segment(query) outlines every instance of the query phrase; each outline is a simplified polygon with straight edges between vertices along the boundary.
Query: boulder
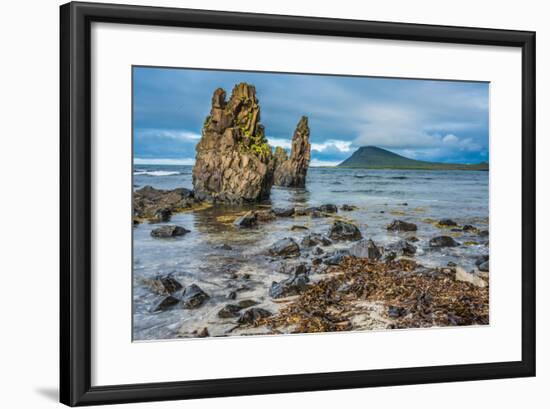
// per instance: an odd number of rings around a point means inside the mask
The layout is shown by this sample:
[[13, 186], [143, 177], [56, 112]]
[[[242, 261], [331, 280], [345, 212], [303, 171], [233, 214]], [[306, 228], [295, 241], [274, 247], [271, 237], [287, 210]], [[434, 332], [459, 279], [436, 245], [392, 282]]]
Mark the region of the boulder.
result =
[[259, 210], [255, 212], [256, 218], [259, 222], [268, 222], [276, 219], [276, 217], [275, 213], [271, 210]]
[[200, 287], [195, 284], [191, 284], [190, 286], [186, 287], [182, 294], [182, 298], [183, 308], [188, 309], [194, 309], [200, 307], [209, 297]]
[[273, 282], [269, 290], [269, 296], [275, 299], [296, 295], [300, 293], [306, 289], [309, 282], [309, 278], [304, 274], [296, 274], [296, 275], [280, 282]]
[[179, 188], [171, 190], [163, 190], [154, 188], [150, 186], [146, 186], [133, 192], [133, 201], [134, 217], [140, 219], [147, 219], [152, 222], [165, 222], [169, 220], [172, 213], [184, 209], [190, 208], [200, 202], [194, 196], [194, 192], [184, 188]]
[[475, 226], [468, 224], [467, 224], [462, 227], [462, 231], [469, 232], [477, 232], [478, 230]]
[[312, 252], [313, 255], [320, 255], [324, 254], [324, 250], [320, 247], [315, 247]]
[[393, 252], [397, 255], [411, 257], [415, 255], [417, 248], [405, 240], [400, 240], [387, 246], [386, 250], [389, 252]]
[[150, 287], [155, 293], [162, 295], [169, 295], [174, 293], [182, 289], [183, 287], [179, 282], [170, 275], [163, 276], [159, 275], [152, 279], [144, 280], [144, 283]]
[[269, 311], [262, 308], [253, 307], [245, 311], [241, 315], [237, 322], [240, 324], [253, 324], [261, 319], [266, 318], [274, 314]]
[[270, 255], [275, 256], [291, 257], [295, 257], [300, 255], [300, 250], [299, 246], [294, 239], [290, 238], [283, 238], [274, 243], [269, 249], [268, 251]]
[[196, 160], [193, 169], [193, 184], [196, 197], [202, 200], [230, 203], [256, 202], [268, 199], [273, 182], [273, 161], [271, 149], [267, 142], [264, 128], [260, 123], [260, 108], [256, 93], [255, 87], [246, 83], [241, 83], [234, 86], [230, 99], [226, 102], [226, 92], [220, 88], [216, 89], [212, 97], [211, 110], [204, 123], [201, 138], [196, 147]]
[[389, 307], [388, 305], [388, 316], [391, 318], [399, 318], [403, 316], [407, 313], [407, 311], [404, 307], [394, 306], [390, 305]]
[[302, 246], [307, 247], [312, 247], [320, 245], [325, 246], [331, 245], [332, 241], [325, 236], [321, 234], [317, 233], [313, 233], [304, 237], [301, 242]]
[[455, 241], [452, 237], [448, 236], [439, 236], [432, 238], [429, 242], [429, 246], [432, 247], [436, 248], [445, 247], [455, 247], [459, 245], [459, 243]]
[[488, 261], [489, 259], [489, 255], [484, 255], [477, 257], [474, 264], [479, 268], [480, 265]]
[[228, 304], [218, 311], [217, 316], [220, 318], [234, 318], [239, 316], [240, 315], [240, 311], [242, 308], [237, 305], [233, 304]]
[[294, 208], [292, 207], [288, 207], [290, 208], [273, 208], [272, 210], [276, 217], [290, 217], [294, 215]]
[[152, 218], [149, 219], [149, 223], [156, 223], [167, 222], [171, 219], [172, 212], [170, 208], [159, 208], [159, 209], [155, 211]]
[[401, 232], [416, 231], [417, 229], [417, 225], [413, 223], [406, 222], [401, 220], [393, 220], [387, 227], [388, 232], [389, 231], [396, 231]]
[[457, 226], [457, 224], [454, 220], [446, 218], [444, 219], [439, 220], [438, 224], [441, 226], [451, 227], [452, 226]]
[[310, 132], [308, 124], [308, 118], [303, 116], [298, 123], [292, 139], [292, 147], [290, 157], [287, 159], [277, 164], [274, 173], [274, 183], [276, 186], [291, 187], [297, 187], [301, 188], [305, 187], [306, 176], [310, 160], [310, 154], [311, 146], [309, 140], [309, 136]]
[[341, 210], [344, 211], [352, 211], [357, 209], [357, 206], [347, 204], [343, 204], [341, 207]]
[[349, 250], [350, 255], [360, 258], [367, 258], [373, 260], [378, 260], [382, 255], [381, 251], [370, 238], [367, 240], [362, 240], [353, 245]]
[[487, 260], [479, 265], [478, 268], [481, 272], [489, 272], [489, 260]]
[[245, 299], [238, 302], [238, 307], [242, 309], [251, 307], [252, 306], [259, 304], [257, 301], [249, 299]]
[[153, 229], [150, 233], [152, 237], [159, 238], [169, 238], [173, 237], [182, 236], [190, 232], [190, 231], [181, 226], [173, 225], [166, 225]]
[[330, 266], [331, 265], [338, 265], [343, 261], [344, 257], [348, 256], [349, 255], [349, 251], [344, 250], [340, 250], [338, 251], [333, 253], [323, 260], [323, 263]]
[[353, 224], [343, 221], [339, 220], [334, 222], [330, 229], [328, 234], [329, 238], [336, 240], [356, 241], [361, 239], [362, 235], [357, 226]]
[[172, 308], [180, 302], [180, 300], [172, 295], [169, 295], [162, 298], [157, 302], [155, 304], [151, 309], [151, 312], [155, 312], [164, 311]]
[[318, 207], [321, 212], [330, 213], [337, 213], [338, 210], [336, 205], [332, 204], [324, 204]]
[[250, 211], [235, 220], [234, 225], [240, 228], [248, 228], [255, 227], [257, 224], [257, 216], [255, 212]]

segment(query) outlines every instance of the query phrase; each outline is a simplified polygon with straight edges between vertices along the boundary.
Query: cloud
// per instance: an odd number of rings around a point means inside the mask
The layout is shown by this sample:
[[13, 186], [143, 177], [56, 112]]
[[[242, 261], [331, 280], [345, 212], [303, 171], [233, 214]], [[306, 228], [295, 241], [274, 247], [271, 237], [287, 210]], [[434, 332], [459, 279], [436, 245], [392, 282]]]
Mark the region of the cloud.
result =
[[459, 141], [458, 137], [456, 135], [452, 134], [446, 134], [442, 139], [443, 142], [446, 143], [455, 143]]
[[196, 159], [192, 158], [170, 159], [166, 158], [134, 158], [134, 164], [137, 165], [194, 165]]
[[140, 157], [163, 158], [193, 157], [204, 119], [208, 115], [213, 90], [221, 86], [230, 94], [234, 84], [245, 81], [255, 85], [261, 108], [261, 117], [271, 145], [290, 149], [292, 136], [299, 118], [303, 115], [308, 117], [311, 131], [312, 159], [320, 161], [334, 161], [346, 159], [358, 146], [373, 145], [397, 151], [406, 151], [418, 159], [444, 161], [463, 159], [473, 162], [486, 159], [488, 148], [488, 132], [489, 88], [487, 83], [356, 77], [205, 70], [147, 68], [134, 68], [134, 103], [135, 155]]
[[310, 162], [310, 166], [313, 167], [319, 167], [336, 166], [340, 163], [342, 162], [340, 161], [326, 161], [314, 159], [313, 158]]
[[269, 145], [273, 147], [279, 147], [290, 150], [291, 148], [291, 139], [287, 139], [277, 138], [267, 137]]
[[333, 140], [329, 139], [321, 143], [312, 143], [310, 148], [314, 151], [321, 152], [332, 150], [335, 150], [341, 152], [349, 152], [353, 149], [351, 148], [352, 144], [352, 141], [337, 140]]
[[162, 129], [137, 129], [135, 133], [135, 137], [141, 139], [151, 138], [170, 139], [188, 142], [196, 142], [201, 139], [201, 135], [197, 133], [184, 130]]

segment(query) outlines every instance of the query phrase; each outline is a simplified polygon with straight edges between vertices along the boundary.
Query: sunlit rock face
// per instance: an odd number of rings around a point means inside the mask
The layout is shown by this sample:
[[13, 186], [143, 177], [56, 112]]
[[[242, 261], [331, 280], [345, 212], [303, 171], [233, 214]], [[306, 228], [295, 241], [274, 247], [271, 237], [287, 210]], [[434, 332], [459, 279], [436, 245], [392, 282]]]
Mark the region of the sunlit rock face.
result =
[[267, 142], [264, 129], [260, 122], [260, 108], [256, 93], [255, 87], [246, 83], [239, 83], [233, 89], [230, 99], [226, 102], [226, 92], [219, 87], [213, 94], [211, 110], [203, 125], [201, 139], [196, 148], [196, 161], [193, 171], [193, 184], [196, 197], [202, 200], [230, 203], [256, 202], [268, 199], [273, 182], [274, 161], [271, 149]]
[[309, 166], [311, 146], [309, 140], [310, 130], [308, 124], [308, 118], [303, 116], [300, 120], [297, 126], [292, 139], [292, 147], [290, 157], [283, 160], [284, 156], [281, 154], [275, 166], [274, 179], [274, 184], [278, 186], [289, 187], [305, 187], [307, 172]]

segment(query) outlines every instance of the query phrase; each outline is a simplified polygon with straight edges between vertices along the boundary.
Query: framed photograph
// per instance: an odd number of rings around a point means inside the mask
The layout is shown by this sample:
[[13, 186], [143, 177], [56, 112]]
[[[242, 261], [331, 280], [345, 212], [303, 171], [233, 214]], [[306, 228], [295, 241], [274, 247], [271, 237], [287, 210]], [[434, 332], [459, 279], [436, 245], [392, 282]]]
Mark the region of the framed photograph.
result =
[[70, 406], [533, 376], [535, 372], [535, 32], [86, 3], [61, 5], [61, 164], [61, 363], [61, 402]]

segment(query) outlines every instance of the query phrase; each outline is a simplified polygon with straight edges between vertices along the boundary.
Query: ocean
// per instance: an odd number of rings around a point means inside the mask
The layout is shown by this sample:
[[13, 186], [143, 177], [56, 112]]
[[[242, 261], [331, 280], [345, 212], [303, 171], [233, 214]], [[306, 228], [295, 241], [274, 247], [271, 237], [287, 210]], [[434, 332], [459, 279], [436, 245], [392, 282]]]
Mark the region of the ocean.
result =
[[[133, 228], [133, 308], [134, 340], [152, 340], [191, 336], [193, 331], [207, 326], [211, 335], [226, 335], [233, 324], [217, 317], [217, 311], [228, 302], [227, 295], [231, 290], [239, 290], [239, 297], [257, 300], [258, 306], [275, 312], [280, 306], [271, 300], [267, 292], [271, 283], [289, 277], [281, 271], [284, 261], [275, 261], [265, 255], [265, 249], [282, 237], [293, 237], [299, 242], [304, 236], [313, 232], [326, 233], [333, 221], [329, 218], [281, 218], [252, 229], [238, 229], [228, 222], [226, 216], [235, 216], [248, 209], [228, 206], [215, 206], [200, 211], [175, 214], [169, 223], [178, 224], [192, 231], [181, 238], [162, 240], [152, 238], [149, 232], [159, 224], [143, 223]], [[378, 170], [334, 168], [309, 168], [306, 189], [290, 189], [273, 187], [270, 201], [259, 206], [288, 207], [307, 207], [331, 203], [339, 206], [345, 204], [357, 206], [357, 210], [346, 212], [339, 210], [338, 214], [356, 223], [365, 238], [371, 238], [378, 245], [385, 246], [404, 237], [417, 236], [415, 260], [427, 267], [440, 267], [452, 262], [469, 270], [473, 268], [476, 258], [489, 252], [488, 243], [474, 234], [444, 231], [433, 224], [440, 219], [449, 218], [461, 225], [470, 224], [482, 230], [489, 229], [489, 171], [471, 171]], [[143, 283], [143, 279], [152, 278], [159, 274], [171, 273], [184, 285], [195, 283], [210, 295], [209, 301], [198, 310], [177, 309], [151, 314], [150, 308], [157, 298]], [[159, 189], [192, 188], [192, 166], [136, 165], [134, 169], [134, 190], [149, 185]], [[428, 240], [440, 234], [452, 234], [462, 246], [435, 250], [428, 247]], [[407, 234], [388, 232], [385, 226], [395, 219], [416, 223], [419, 231]], [[327, 251], [348, 247], [351, 243], [338, 243], [330, 247]], [[309, 230], [290, 230], [293, 225], [305, 226]], [[244, 285], [233, 277], [249, 276]]]

